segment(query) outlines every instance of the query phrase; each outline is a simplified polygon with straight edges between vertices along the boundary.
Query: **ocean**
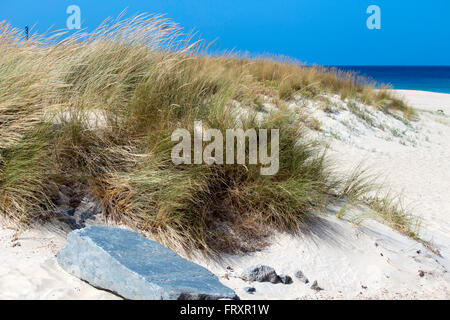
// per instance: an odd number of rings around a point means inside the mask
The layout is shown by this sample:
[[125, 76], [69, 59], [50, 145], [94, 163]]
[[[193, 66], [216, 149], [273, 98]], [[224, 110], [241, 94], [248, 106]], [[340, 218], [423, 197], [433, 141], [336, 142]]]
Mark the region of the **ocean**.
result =
[[334, 66], [337, 68], [344, 71], [352, 71], [358, 74], [366, 77], [379, 83], [387, 84], [391, 85], [394, 89], [400, 89], [417, 90], [430, 91], [444, 93], [450, 93], [450, 66]]

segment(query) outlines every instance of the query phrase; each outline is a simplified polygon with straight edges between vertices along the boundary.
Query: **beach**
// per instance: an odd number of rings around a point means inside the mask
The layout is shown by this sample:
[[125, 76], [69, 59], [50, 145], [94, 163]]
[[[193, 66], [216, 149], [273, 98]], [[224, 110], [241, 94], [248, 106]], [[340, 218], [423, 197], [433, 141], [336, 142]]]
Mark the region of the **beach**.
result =
[[[321, 215], [317, 223], [302, 230], [300, 235], [276, 234], [271, 239], [271, 245], [261, 251], [244, 255], [224, 255], [215, 260], [193, 254], [189, 258], [214, 272], [223, 284], [235, 290], [242, 299], [450, 299], [450, 224], [450, 94], [401, 90], [394, 93], [402, 97], [418, 110], [418, 119], [412, 122], [412, 129], [404, 136], [398, 138], [392, 130], [392, 139], [380, 133], [380, 137], [369, 136], [372, 132], [361, 130], [355, 132], [356, 139], [328, 139], [330, 143], [330, 156], [337, 160], [342, 170], [349, 170], [361, 163], [382, 174], [394, 194], [402, 196], [409, 211], [421, 219], [419, 237], [431, 245], [432, 251], [424, 245], [393, 230], [381, 223], [368, 219], [356, 224], [353, 218], [358, 216], [358, 212], [350, 213], [341, 219], [336, 216], [341, 207], [338, 203]], [[39, 226], [18, 234], [3, 220], [0, 227], [0, 299], [119, 299], [115, 295], [95, 288], [68, 274], [57, 265], [56, 256], [64, 244], [68, 229], [59, 224]], [[294, 283], [289, 285], [264, 283], [251, 284], [257, 289], [254, 294], [246, 293], [243, 288], [249, 284], [238, 277], [242, 269], [259, 263], [270, 265], [279, 273], [290, 274], [294, 279]], [[323, 290], [319, 291], [311, 290], [310, 286], [296, 280], [293, 275], [298, 270], [302, 271], [312, 283], [315, 279]]]

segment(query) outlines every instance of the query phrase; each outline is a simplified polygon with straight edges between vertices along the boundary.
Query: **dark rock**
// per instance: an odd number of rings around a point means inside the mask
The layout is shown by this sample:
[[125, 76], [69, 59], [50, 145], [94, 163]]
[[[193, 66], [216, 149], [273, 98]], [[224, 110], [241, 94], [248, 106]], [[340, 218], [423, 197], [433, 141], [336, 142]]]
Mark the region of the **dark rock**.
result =
[[288, 275], [284, 274], [280, 274], [279, 276], [280, 280], [283, 284], [291, 284], [293, 282], [291, 277]]
[[68, 207], [66, 211], [63, 213], [69, 216], [73, 217], [75, 212], [75, 209], [71, 207]]
[[59, 215], [60, 219], [61, 220], [68, 224], [71, 230], [74, 230], [82, 228], [82, 226], [78, 224], [74, 217], [75, 211], [75, 209], [69, 206], [63, 205], [64, 206], [59, 206], [57, 209], [57, 214]]
[[324, 289], [322, 288], [318, 285], [318, 283], [316, 279], [311, 286], [310, 288], [316, 291], [320, 291]]
[[220, 283], [217, 277], [206, 269], [185, 259], [158, 243], [143, 237], [137, 233], [128, 230], [104, 226], [93, 226], [71, 232], [64, 247], [58, 255], [57, 260], [61, 267], [71, 274], [86, 281], [96, 287], [109, 290], [127, 299], [155, 299], [159, 300], [194, 299], [218, 299], [225, 298], [238, 299], [234, 291]]
[[57, 207], [57, 213], [63, 221], [67, 223], [73, 231], [74, 230], [84, 228], [91, 225], [104, 225], [105, 221], [103, 217], [103, 210], [100, 204], [94, 199], [90, 197], [85, 197], [78, 203], [76, 208], [66, 205], [61, 205]]
[[278, 277], [280, 276], [276, 276], [276, 277], [270, 279], [270, 282], [274, 284], [276, 284], [280, 282], [282, 280]]
[[243, 289], [248, 293], [252, 293], [251, 294], [255, 292], [257, 290], [253, 287], [248, 286]]
[[268, 266], [259, 264], [248, 268], [242, 273], [242, 278], [247, 281], [266, 282], [276, 283], [280, 282], [280, 277], [276, 274], [275, 269], [274, 269]]
[[295, 274], [296, 277], [302, 282], [306, 284], [309, 283], [309, 279], [305, 277], [305, 276], [302, 271], [298, 270]]

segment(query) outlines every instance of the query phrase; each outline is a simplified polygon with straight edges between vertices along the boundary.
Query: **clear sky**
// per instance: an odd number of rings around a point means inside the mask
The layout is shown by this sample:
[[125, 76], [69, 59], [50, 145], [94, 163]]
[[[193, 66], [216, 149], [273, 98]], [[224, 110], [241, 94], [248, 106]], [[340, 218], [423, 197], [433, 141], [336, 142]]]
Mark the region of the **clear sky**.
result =
[[[6, 20], [16, 27], [37, 24], [38, 31], [43, 31], [53, 25], [56, 29], [65, 28], [68, 15], [65, 9], [70, 5], [79, 5], [81, 12], [82, 28], [92, 29], [107, 17], [115, 17], [126, 7], [129, 15], [145, 12], [152, 13], [164, 13], [169, 18], [179, 23], [186, 32], [196, 29], [207, 42], [216, 40], [213, 46], [215, 50], [230, 50], [277, 54], [289, 56], [305, 62], [329, 65], [450, 65], [450, 0], [280, 0], [276, 1], [258, 0], [113, 0], [104, 1], [91, 0], [0, 0], [0, 20]], [[369, 5], [378, 5], [381, 10], [381, 30], [369, 30], [365, 24], [369, 16], [366, 12]]]

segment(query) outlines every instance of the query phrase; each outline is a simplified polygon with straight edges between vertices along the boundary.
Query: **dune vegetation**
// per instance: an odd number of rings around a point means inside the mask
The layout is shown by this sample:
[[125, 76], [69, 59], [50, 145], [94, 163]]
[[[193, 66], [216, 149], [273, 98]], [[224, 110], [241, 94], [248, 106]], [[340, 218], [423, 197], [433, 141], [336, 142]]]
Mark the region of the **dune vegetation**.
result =
[[[208, 250], [251, 250], [259, 246], [271, 230], [295, 231], [332, 201], [345, 197], [353, 199], [362, 198], [369, 188], [360, 187], [358, 175], [341, 176], [337, 174], [323, 147], [307, 137], [305, 122], [293, 116], [283, 105], [298, 94], [315, 100], [322, 93], [338, 94], [343, 99], [356, 99], [377, 108], [411, 117], [414, 111], [386, 90], [375, 90], [374, 85], [354, 75], [320, 67], [308, 67], [289, 60], [265, 58], [247, 58], [234, 55], [208, 55], [204, 43], [184, 35], [176, 24], [162, 17], [145, 15], [126, 20], [107, 21], [91, 33], [79, 33], [66, 37], [62, 32], [47, 36], [34, 36], [25, 41], [21, 32], [4, 23], [0, 24], [0, 206], [1, 214], [20, 225], [55, 218], [55, 205], [61, 185], [70, 188], [78, 193], [95, 195], [104, 208], [106, 218], [149, 232], [157, 239], [170, 246], [180, 245]], [[171, 160], [171, 133], [178, 128], [193, 130], [194, 120], [202, 120], [204, 127], [222, 130], [229, 128], [280, 128], [280, 169], [275, 176], [260, 176], [260, 165], [174, 165]], [[279, 107], [258, 120], [256, 115], [265, 96], [274, 98]], [[395, 222], [409, 232], [408, 219]], [[238, 112], [240, 108], [246, 108], [246, 113]]]

